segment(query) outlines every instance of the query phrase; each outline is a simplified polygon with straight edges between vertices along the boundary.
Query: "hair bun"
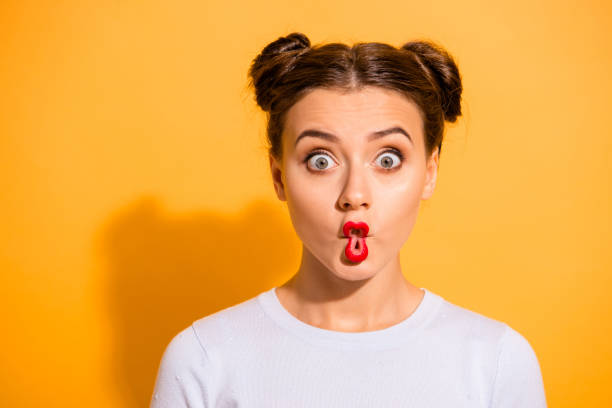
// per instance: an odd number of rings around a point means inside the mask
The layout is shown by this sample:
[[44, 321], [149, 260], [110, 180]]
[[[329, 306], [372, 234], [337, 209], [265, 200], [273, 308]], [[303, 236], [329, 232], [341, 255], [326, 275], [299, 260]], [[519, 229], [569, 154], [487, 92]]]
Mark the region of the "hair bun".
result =
[[266, 46], [261, 52], [253, 61], [249, 70], [248, 75], [250, 79], [250, 85], [254, 87], [257, 104], [265, 111], [270, 111], [272, 104], [276, 97], [275, 87], [281, 80], [283, 76], [293, 68], [297, 59], [302, 53], [310, 48], [310, 40], [302, 33], [295, 32], [279, 38]]
[[290, 51], [301, 50], [308, 48], [311, 44], [307, 36], [303, 34], [298, 32], [294, 32], [284, 37], [280, 37], [276, 40], [265, 47], [262, 51], [261, 55], [264, 56], [264, 55], [268, 57], [273, 56]]
[[457, 117], [461, 115], [461, 103], [462, 84], [461, 77], [454, 59], [441, 47], [429, 41], [414, 41], [405, 44], [400, 48], [410, 51], [416, 56], [418, 61], [422, 66], [427, 76], [436, 86], [440, 90], [439, 94], [445, 120], [451, 122], [455, 122]]

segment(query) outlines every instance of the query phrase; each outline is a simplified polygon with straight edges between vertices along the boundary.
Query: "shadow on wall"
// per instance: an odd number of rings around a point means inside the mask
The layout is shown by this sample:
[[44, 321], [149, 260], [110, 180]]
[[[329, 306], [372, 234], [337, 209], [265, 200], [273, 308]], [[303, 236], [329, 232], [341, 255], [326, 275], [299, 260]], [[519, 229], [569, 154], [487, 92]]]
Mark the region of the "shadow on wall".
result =
[[149, 405], [161, 356], [172, 337], [198, 319], [248, 299], [267, 289], [281, 284], [298, 269], [301, 248], [295, 234], [276, 207], [266, 202], [254, 202], [241, 213], [233, 216], [208, 212], [179, 215], [166, 213], [155, 198], [146, 197], [118, 211], [106, 224], [98, 242], [98, 249], [106, 268], [105, 279], [110, 317], [116, 333], [114, 347], [110, 354], [115, 362], [111, 375], [127, 406], [144, 407]]

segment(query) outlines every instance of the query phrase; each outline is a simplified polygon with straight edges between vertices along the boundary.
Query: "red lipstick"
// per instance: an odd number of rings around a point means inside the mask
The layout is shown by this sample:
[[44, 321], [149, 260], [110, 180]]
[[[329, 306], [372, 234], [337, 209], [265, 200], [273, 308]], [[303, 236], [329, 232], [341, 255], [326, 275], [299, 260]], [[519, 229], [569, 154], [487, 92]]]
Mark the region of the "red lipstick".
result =
[[344, 224], [343, 229], [344, 236], [349, 238], [348, 242], [345, 248], [345, 254], [348, 259], [353, 262], [360, 262], [367, 258], [368, 250], [366, 243], [366, 237], [369, 231], [368, 225], [364, 222], [357, 222], [349, 221]]

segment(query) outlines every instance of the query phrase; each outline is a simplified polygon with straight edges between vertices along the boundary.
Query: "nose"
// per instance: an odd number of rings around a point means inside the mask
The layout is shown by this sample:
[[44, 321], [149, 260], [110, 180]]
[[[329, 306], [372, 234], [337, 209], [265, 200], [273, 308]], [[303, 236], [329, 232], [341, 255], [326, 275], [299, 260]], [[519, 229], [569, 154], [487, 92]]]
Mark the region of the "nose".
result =
[[338, 206], [343, 210], [358, 210], [363, 207], [363, 208], [368, 209], [371, 205], [371, 196], [365, 169], [357, 165], [356, 165], [349, 168], [343, 188], [338, 200]]

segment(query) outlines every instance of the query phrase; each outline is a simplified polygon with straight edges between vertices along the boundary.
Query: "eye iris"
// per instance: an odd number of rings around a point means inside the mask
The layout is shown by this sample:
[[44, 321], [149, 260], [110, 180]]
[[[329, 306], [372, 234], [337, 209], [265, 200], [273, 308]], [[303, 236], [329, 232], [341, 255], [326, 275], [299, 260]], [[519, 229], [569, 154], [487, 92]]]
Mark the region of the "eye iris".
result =
[[315, 166], [320, 169], [321, 169], [325, 168], [328, 162], [326, 158], [320, 157], [315, 162]]
[[393, 160], [388, 156], [382, 158], [381, 162], [383, 166], [383, 167], [390, 168], [393, 164]]

